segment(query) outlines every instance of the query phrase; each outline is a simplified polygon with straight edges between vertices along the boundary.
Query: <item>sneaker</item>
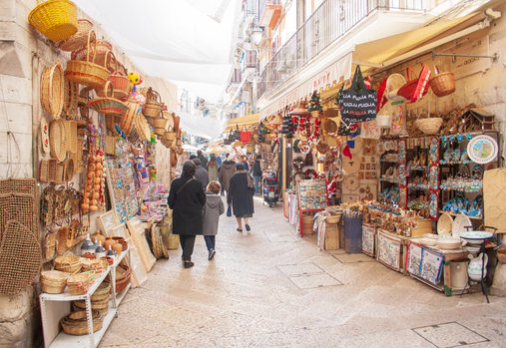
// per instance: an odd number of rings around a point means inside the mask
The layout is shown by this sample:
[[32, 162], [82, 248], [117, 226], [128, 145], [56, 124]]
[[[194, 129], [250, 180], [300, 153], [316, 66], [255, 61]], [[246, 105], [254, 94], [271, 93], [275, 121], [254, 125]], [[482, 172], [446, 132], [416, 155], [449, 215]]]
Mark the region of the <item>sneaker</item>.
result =
[[251, 229], [249, 225], [247, 224], [245, 225], [246, 231], [250, 232], [248, 231], [251, 231]]
[[212, 260], [214, 257], [216, 253], [217, 252], [213, 249], [212, 249], [209, 251], [208, 260]]

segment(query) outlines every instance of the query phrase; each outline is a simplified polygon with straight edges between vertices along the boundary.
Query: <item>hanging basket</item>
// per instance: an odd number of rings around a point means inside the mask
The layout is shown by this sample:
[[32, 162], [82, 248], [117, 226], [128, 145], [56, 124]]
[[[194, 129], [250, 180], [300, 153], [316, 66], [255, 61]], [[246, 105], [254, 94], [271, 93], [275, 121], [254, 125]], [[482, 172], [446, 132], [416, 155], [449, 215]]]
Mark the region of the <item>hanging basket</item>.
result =
[[44, 70], [41, 78], [40, 93], [41, 103], [44, 109], [52, 115], [54, 119], [59, 119], [63, 108], [64, 96], [64, 77], [63, 68], [60, 62], [56, 62], [53, 66]]
[[166, 130], [168, 129], [168, 124], [169, 120], [165, 118], [161, 117], [159, 118], [157, 118], [153, 119], [153, 124], [155, 128], [160, 128]]
[[123, 73], [114, 71], [109, 77], [108, 80], [112, 83], [113, 87], [113, 97], [117, 99], [119, 99], [126, 98], [129, 94], [131, 90], [131, 83], [130, 81]]
[[64, 84], [63, 111], [67, 117], [71, 119], [75, 117], [77, 111], [78, 105], [77, 99], [78, 99], [77, 92], [78, 94], [78, 87], [77, 83], [71, 81], [65, 78], [63, 84]]
[[424, 134], [429, 135], [438, 133], [444, 119], [440, 118], [427, 118], [425, 119], [419, 119], [415, 121], [415, 125], [417, 126], [419, 130], [423, 132]]
[[[95, 63], [96, 50], [94, 50], [93, 57], [90, 58], [89, 51], [91, 50], [87, 49], [86, 61], [76, 60], [69, 60], [67, 63], [67, 68], [65, 71], [65, 76], [71, 81], [96, 89], [102, 89], [110, 75], [109, 70]], [[90, 41], [91, 37], [94, 32], [92, 29], [88, 35], [87, 47], [90, 48]], [[95, 48], [97, 40], [93, 41], [94, 46]]]
[[61, 50], [70, 52], [78, 50], [86, 46], [87, 38], [89, 31], [93, 29], [93, 23], [87, 19], [78, 19], [78, 29], [76, 33], [68, 38], [64, 40], [57, 43], [57, 45]]
[[65, 125], [63, 120], [58, 119], [51, 122], [50, 127], [50, 150], [51, 156], [55, 158], [61, 163], [66, 157], [66, 138]]
[[438, 73], [438, 68], [439, 67], [435, 66], [435, 75], [430, 81], [430, 85], [433, 92], [436, 96], [441, 97], [451, 94], [456, 91], [456, 85], [454, 75], [452, 72]]
[[107, 41], [103, 39], [99, 39], [95, 40], [90, 40], [96, 42], [96, 46], [90, 48], [86, 45], [82, 48], [71, 53], [71, 60], [79, 60], [86, 61], [87, 59], [88, 52], [91, 48], [91, 53], [95, 55], [94, 63], [103, 67], [109, 69], [110, 72], [116, 71], [118, 67], [118, 64], [116, 59], [112, 52], [112, 45]]
[[123, 115], [121, 118], [119, 126], [127, 135], [128, 136], [132, 130], [135, 123], [135, 116], [137, 115], [139, 104], [137, 103], [131, 102], [127, 102], [128, 109]]
[[142, 140], [146, 141], [150, 141], [151, 137], [151, 131], [148, 123], [146, 119], [141, 113], [137, 113], [136, 117], [135, 126], [135, 130], [136, 132]]
[[51, 0], [45, 1], [39, 4], [40, 0], [37, 0], [38, 5], [31, 11], [28, 17], [29, 23], [42, 34], [51, 40], [56, 41], [61, 41], [66, 39], [78, 32], [77, 8], [75, 4], [68, 0]]
[[111, 82], [107, 81], [104, 87], [103, 92], [104, 97], [96, 98], [88, 102], [88, 106], [92, 108], [96, 111], [101, 114], [108, 115], [123, 115], [128, 109], [127, 104], [119, 100], [112, 97], [113, 93], [113, 86]]
[[[408, 82], [404, 85], [398, 90], [397, 95], [402, 97], [406, 99], [408, 103], [416, 102], [422, 99], [427, 92], [429, 88], [430, 71], [426, 65], [422, 63], [422, 69], [419, 76], [417, 77], [412, 68], [408, 67], [406, 71], [407, 74]], [[415, 79], [410, 79], [411, 74], [415, 76]]]
[[150, 87], [147, 92], [146, 95], [146, 102], [143, 111], [144, 116], [149, 117], [159, 117], [162, 110], [162, 104], [160, 95]]

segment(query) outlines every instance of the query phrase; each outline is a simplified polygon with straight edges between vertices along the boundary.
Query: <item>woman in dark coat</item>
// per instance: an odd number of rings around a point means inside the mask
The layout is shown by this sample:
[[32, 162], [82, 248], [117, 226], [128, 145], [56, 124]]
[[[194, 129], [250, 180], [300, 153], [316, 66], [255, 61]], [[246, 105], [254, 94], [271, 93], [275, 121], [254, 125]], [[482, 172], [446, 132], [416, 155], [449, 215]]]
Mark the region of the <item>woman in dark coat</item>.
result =
[[193, 252], [196, 235], [202, 234], [202, 217], [203, 207], [206, 202], [206, 196], [203, 189], [202, 183], [194, 178], [196, 167], [193, 161], [186, 161], [183, 166], [182, 174], [180, 178], [174, 179], [171, 185], [170, 192], [168, 199], [168, 205], [173, 211], [173, 233], [178, 234], [180, 238], [180, 242], [183, 253], [182, 257], [185, 269], [191, 267], [195, 264], [190, 260]]
[[242, 232], [242, 219], [244, 219], [245, 227], [247, 231], [251, 231], [248, 219], [252, 217], [254, 212], [253, 195], [254, 197], [254, 181], [250, 174], [244, 170], [243, 164], [237, 164], [235, 174], [231, 177], [229, 185], [229, 191], [227, 197], [227, 202], [229, 206], [232, 204], [234, 214], [238, 223], [237, 231]]

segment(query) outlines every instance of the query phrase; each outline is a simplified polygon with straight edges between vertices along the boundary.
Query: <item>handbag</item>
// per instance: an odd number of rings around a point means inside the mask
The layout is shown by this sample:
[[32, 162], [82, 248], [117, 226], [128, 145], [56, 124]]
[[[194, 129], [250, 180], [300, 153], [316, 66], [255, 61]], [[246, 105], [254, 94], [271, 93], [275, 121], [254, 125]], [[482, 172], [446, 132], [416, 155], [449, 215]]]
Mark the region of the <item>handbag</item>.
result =
[[373, 121], [376, 117], [377, 98], [375, 89], [367, 89], [362, 74], [359, 64], [357, 65], [350, 89], [339, 91], [339, 106], [341, 113], [342, 121], [347, 124], [369, 121]]

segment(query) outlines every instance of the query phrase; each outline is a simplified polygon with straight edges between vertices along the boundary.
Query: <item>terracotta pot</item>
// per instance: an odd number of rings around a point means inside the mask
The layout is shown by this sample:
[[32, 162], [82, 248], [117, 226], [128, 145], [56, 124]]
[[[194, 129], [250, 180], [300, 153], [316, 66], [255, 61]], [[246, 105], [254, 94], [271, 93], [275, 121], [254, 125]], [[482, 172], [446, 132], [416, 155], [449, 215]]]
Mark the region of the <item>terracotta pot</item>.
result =
[[121, 243], [125, 241], [125, 239], [123, 237], [119, 236], [113, 236], [112, 239], [117, 242], [121, 244]]
[[97, 239], [97, 243], [100, 242], [101, 242], [102, 245], [104, 245], [106, 240], [106, 237], [101, 234], [101, 231], [97, 230], [91, 237], [92, 241], [96, 241], [94, 240]]
[[112, 245], [112, 249], [117, 253], [118, 257], [120, 256], [123, 249], [122, 245], [121, 244], [116, 242], [116, 243]]
[[120, 243], [122, 246], [122, 250], [124, 251], [128, 249], [128, 243], [125, 239], [122, 243]]
[[84, 253], [86, 254], [82, 254], [81, 257], [89, 259], [95, 259], [96, 257], [95, 253]]
[[107, 261], [109, 265], [113, 265], [114, 262], [114, 258], [106, 256], [104, 257], [99, 258], [102, 259], [108, 260]]
[[110, 236], [108, 237], [107, 237], [103, 245], [106, 250], [109, 250], [109, 246], [113, 247], [112, 246], [117, 242], [112, 238], [114, 237]]

